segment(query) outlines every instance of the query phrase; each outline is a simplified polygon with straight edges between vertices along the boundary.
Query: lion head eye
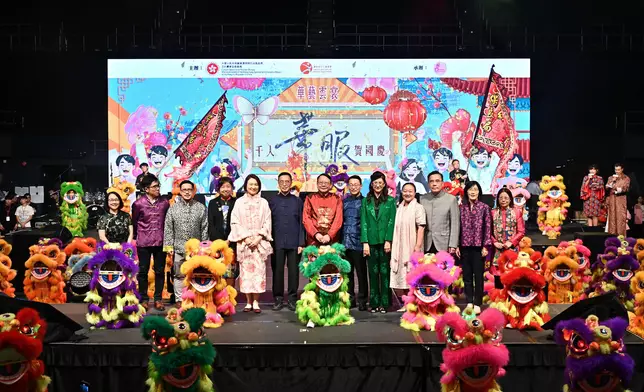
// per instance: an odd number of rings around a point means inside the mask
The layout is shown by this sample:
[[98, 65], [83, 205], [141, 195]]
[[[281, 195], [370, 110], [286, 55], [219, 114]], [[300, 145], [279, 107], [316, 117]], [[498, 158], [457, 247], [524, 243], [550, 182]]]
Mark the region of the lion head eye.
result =
[[58, 257], [57, 256], [57, 252], [54, 250], [53, 250], [49, 252], [49, 257], [54, 258]]
[[222, 257], [222, 253], [221, 251], [217, 251], [214, 256], [217, 260], [218, 259]]

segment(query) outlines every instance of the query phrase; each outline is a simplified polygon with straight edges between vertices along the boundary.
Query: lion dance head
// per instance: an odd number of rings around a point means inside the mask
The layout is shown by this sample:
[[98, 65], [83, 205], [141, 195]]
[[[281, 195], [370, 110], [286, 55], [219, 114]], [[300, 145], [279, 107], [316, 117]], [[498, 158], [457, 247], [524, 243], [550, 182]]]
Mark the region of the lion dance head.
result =
[[60, 208], [62, 226], [66, 227], [74, 237], [83, 236], [83, 231], [87, 229], [88, 215], [85, 204], [83, 203], [84, 191], [81, 182], [62, 182], [60, 192], [63, 198]]
[[454, 265], [454, 259], [449, 253], [442, 251], [435, 254], [423, 254], [419, 252], [413, 254], [410, 261], [411, 265], [410, 272], [406, 275], [406, 280], [410, 287], [408, 294], [403, 297], [405, 312], [401, 319], [401, 327], [414, 331], [427, 330], [433, 331], [437, 321], [445, 312], [458, 312], [459, 308], [455, 305], [453, 297], [448, 292], [448, 288], [457, 280], [461, 273], [461, 268]]
[[544, 256], [546, 271], [546, 279], [549, 283], [548, 294], [548, 299], [550, 303], [573, 303], [578, 301], [580, 292], [577, 289], [577, 272], [579, 268], [577, 261], [577, 249], [573, 246], [563, 246], [563, 244], [558, 247], [551, 246], [546, 249]]
[[198, 239], [191, 239], [185, 243], [186, 260], [181, 267], [181, 272], [185, 277], [185, 287], [182, 297], [182, 311], [195, 307], [204, 309], [206, 313], [206, 320], [204, 324], [205, 328], [217, 328], [224, 324], [223, 316], [235, 315], [235, 309], [237, 292], [233, 287], [228, 285], [223, 277], [228, 267], [233, 261], [234, 257], [233, 250], [222, 240], [200, 242]]
[[17, 271], [11, 268], [12, 266], [12, 261], [9, 256], [12, 250], [12, 245], [8, 243], [4, 240], [0, 238], [0, 291], [10, 297], [15, 297], [15, 289], [11, 282], [17, 275]]
[[564, 374], [565, 383], [564, 391], [582, 391], [607, 392], [624, 391], [631, 379], [634, 371], [635, 362], [625, 351], [623, 339], [628, 323], [626, 319], [616, 318], [600, 321], [597, 316], [591, 315], [585, 319], [579, 318], [559, 322], [555, 328], [554, 334], [556, 342], [566, 348], [566, 368]]
[[504, 288], [494, 299], [490, 306], [499, 310], [504, 314], [510, 327], [522, 330], [527, 329], [541, 330], [541, 325], [550, 320], [549, 310], [544, 291], [546, 281], [543, 275], [541, 263], [541, 254], [535, 251], [531, 255], [523, 251], [518, 253], [510, 250], [504, 252], [499, 259], [499, 265], [501, 272], [500, 278]]
[[25, 263], [25, 278], [23, 283], [26, 297], [30, 300], [40, 302], [59, 304], [66, 303], [65, 283], [63, 273], [65, 269], [64, 265], [66, 258], [65, 253], [61, 250], [62, 246], [62, 242], [57, 239], [41, 238], [38, 244], [29, 247], [30, 255], [29, 259]]
[[302, 274], [310, 280], [296, 304], [296, 313], [300, 322], [310, 327], [319, 326], [349, 325], [354, 323], [354, 319], [350, 314], [350, 300], [348, 292], [348, 275], [351, 269], [349, 262], [344, 259], [345, 246], [338, 244], [334, 244], [330, 246], [310, 246], [304, 249], [299, 267]]
[[138, 326], [141, 322], [145, 309], [139, 304], [140, 296], [136, 289], [136, 275], [138, 271], [138, 267], [134, 261], [135, 253], [133, 246], [129, 244], [99, 244], [96, 255], [88, 262], [92, 275], [85, 301], [89, 304], [86, 319], [93, 328], [102, 328], [115, 329]]
[[23, 308], [16, 314], [8, 313], [0, 314], [0, 392], [46, 392], [51, 379], [45, 375], [44, 363], [38, 359], [42, 352], [44, 339], [46, 331], [46, 323], [40, 317], [37, 311], [30, 308]]
[[169, 311], [167, 317], [157, 316], [147, 316], [141, 326], [143, 337], [151, 342], [152, 352], [149, 357], [147, 385], [150, 391], [177, 392], [209, 392], [214, 391], [214, 385], [207, 375], [212, 372], [212, 367], [216, 354], [214, 347], [205, 334], [203, 328], [206, 318], [206, 310], [199, 308], [191, 308], [180, 314], [175, 308]]
[[445, 313], [438, 321], [436, 327], [438, 340], [447, 344], [442, 353], [443, 362], [439, 368], [444, 374], [440, 380], [444, 390], [479, 391], [501, 391], [496, 379], [505, 375], [505, 367], [509, 361], [509, 351], [502, 343], [502, 333], [505, 323], [505, 316], [497, 310], [490, 307], [477, 316], [462, 316], [456, 312]]

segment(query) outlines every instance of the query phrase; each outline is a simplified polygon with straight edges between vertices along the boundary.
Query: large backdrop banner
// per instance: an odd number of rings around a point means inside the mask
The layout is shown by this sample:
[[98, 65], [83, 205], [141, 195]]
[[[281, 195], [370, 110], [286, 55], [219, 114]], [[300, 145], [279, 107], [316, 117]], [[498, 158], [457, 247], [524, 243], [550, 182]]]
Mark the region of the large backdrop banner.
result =
[[[141, 163], [149, 163], [150, 172], [160, 177], [163, 193], [170, 192], [174, 183], [187, 178], [197, 183], [199, 193], [214, 193], [218, 178], [225, 175], [233, 178], [236, 190], [241, 189], [246, 176], [251, 173], [258, 174], [266, 190], [277, 190], [277, 173], [287, 171], [303, 184], [302, 191], [314, 191], [316, 175], [326, 172], [332, 174], [338, 191], [343, 188], [348, 175], [356, 174], [366, 179], [376, 169], [386, 170], [399, 185], [414, 181], [420, 194], [428, 191], [426, 176], [433, 170], [443, 172], [447, 181], [453, 158], [460, 160], [460, 167], [481, 183], [486, 194], [504, 185], [528, 179], [530, 170], [530, 61], [526, 59], [485, 59], [311, 60], [169, 59], [165, 60], [108, 60], [109, 185], [118, 179], [134, 183]], [[495, 76], [487, 106], [497, 98], [503, 100], [504, 113], [513, 126], [503, 142], [511, 151], [492, 148], [472, 140], [489, 84], [492, 64]]]

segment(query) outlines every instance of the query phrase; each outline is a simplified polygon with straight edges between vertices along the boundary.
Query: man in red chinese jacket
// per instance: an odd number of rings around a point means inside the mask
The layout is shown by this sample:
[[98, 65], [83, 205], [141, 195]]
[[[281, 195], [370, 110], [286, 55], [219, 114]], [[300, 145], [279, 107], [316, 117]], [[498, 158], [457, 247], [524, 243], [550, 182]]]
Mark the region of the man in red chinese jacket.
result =
[[342, 199], [334, 193], [330, 193], [332, 186], [332, 182], [330, 176], [326, 174], [320, 174], [317, 179], [317, 184], [318, 192], [307, 196], [304, 203], [303, 214], [303, 223], [306, 233], [306, 245], [329, 245], [340, 241], [339, 234], [342, 227], [343, 219]]

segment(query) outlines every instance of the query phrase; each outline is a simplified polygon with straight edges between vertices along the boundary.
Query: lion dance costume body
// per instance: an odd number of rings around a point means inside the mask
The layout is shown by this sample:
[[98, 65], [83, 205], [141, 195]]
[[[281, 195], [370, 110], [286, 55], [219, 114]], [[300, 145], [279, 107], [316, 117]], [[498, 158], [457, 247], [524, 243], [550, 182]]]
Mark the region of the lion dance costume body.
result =
[[508, 327], [521, 330], [528, 329], [541, 330], [541, 325], [549, 321], [550, 317], [544, 289], [546, 284], [540, 264], [541, 254], [537, 252], [530, 253], [523, 251], [518, 253], [508, 250], [503, 253], [499, 259], [499, 266], [501, 270], [500, 278], [504, 288], [495, 295], [489, 307], [497, 309], [505, 315]]
[[578, 301], [580, 294], [577, 283], [579, 265], [577, 262], [577, 249], [573, 246], [565, 246], [563, 244], [558, 247], [551, 246], [546, 249], [544, 256], [546, 270], [545, 277], [548, 284], [548, 302], [553, 303], [574, 303]]
[[0, 392], [46, 392], [51, 379], [46, 375], [44, 363], [38, 359], [42, 352], [44, 339], [46, 331], [46, 323], [40, 317], [37, 311], [30, 308], [23, 308], [17, 314], [5, 313], [0, 315], [0, 365], [4, 369], [0, 374]]
[[584, 319], [579, 318], [559, 322], [555, 327], [554, 336], [558, 344], [566, 347], [566, 368], [564, 374], [565, 384], [563, 388], [563, 392], [581, 392], [585, 391], [606, 392], [628, 392], [626, 388], [632, 377], [634, 370], [635, 362], [625, 351], [623, 337], [629, 322], [621, 318], [614, 318], [600, 322], [596, 316], [591, 315]]
[[634, 309], [634, 296], [631, 290], [631, 280], [640, 267], [640, 265], [635, 256], [634, 251], [635, 239], [621, 239], [621, 245], [616, 249], [613, 244], [617, 242], [610, 238], [605, 241], [610, 245], [606, 249], [604, 254], [598, 257], [599, 267], [603, 266], [603, 270], [598, 274], [586, 292], [588, 298], [614, 292], [625, 307], [631, 313]]
[[554, 176], [544, 176], [539, 187], [544, 191], [539, 197], [538, 205], [539, 207], [537, 219], [539, 230], [550, 239], [557, 239], [560, 235], [561, 227], [567, 216], [567, 208], [571, 206], [568, 201], [568, 197], [565, 192], [566, 188], [563, 182], [563, 176], [558, 175]]
[[87, 322], [94, 328], [116, 329], [137, 326], [141, 323], [145, 310], [140, 304], [140, 296], [136, 289], [136, 276], [138, 268], [134, 261], [134, 248], [128, 244], [101, 244], [97, 249], [97, 253], [89, 262], [89, 267], [92, 272], [92, 278], [89, 285], [90, 290], [87, 294], [85, 300], [88, 304]]
[[15, 289], [11, 282], [17, 275], [17, 271], [11, 268], [12, 266], [12, 260], [8, 257], [12, 249], [12, 245], [8, 243], [4, 240], [0, 238], [0, 292], [10, 297], [15, 297]]
[[410, 262], [412, 266], [410, 272], [406, 275], [406, 280], [410, 287], [408, 294], [402, 297], [406, 308], [400, 323], [403, 328], [414, 331], [427, 330], [434, 331], [437, 320], [447, 312], [459, 312], [459, 308], [454, 304], [454, 299], [448, 292], [448, 288], [461, 274], [460, 267], [455, 266], [453, 257], [446, 252], [442, 251], [434, 254], [413, 253]]
[[152, 347], [152, 352], [149, 357], [147, 386], [149, 392], [214, 392], [214, 385], [207, 375], [212, 372], [212, 367], [216, 354], [215, 349], [204, 333], [203, 326], [206, 320], [206, 311], [200, 308], [191, 308], [180, 314], [175, 308], [170, 310], [167, 317], [157, 316], [147, 316], [142, 325], [142, 334], [145, 339], [151, 341]]
[[461, 315], [456, 312], [448, 312], [438, 320], [436, 328], [439, 342], [447, 342], [442, 354], [443, 362], [439, 368], [444, 374], [441, 378], [441, 392], [500, 392], [501, 389], [496, 379], [505, 375], [505, 367], [509, 361], [509, 352], [502, 342], [502, 333], [505, 323], [505, 316], [497, 310], [489, 308], [477, 316], [466, 311]]
[[66, 255], [61, 249], [62, 245], [61, 241], [57, 239], [41, 238], [38, 244], [30, 247], [30, 257], [25, 263], [25, 278], [23, 282], [25, 294], [28, 300], [47, 303], [61, 304], [66, 302], [65, 283], [63, 274]]
[[206, 313], [206, 320], [203, 327], [210, 328], [216, 328], [224, 324], [223, 316], [229, 316], [235, 314], [235, 309], [237, 292], [233, 287], [228, 285], [223, 276], [234, 257], [232, 249], [222, 240], [201, 242], [196, 239], [191, 239], [185, 244], [186, 260], [181, 267], [181, 273], [185, 275], [185, 287], [182, 297], [182, 311], [195, 307], [204, 309]]
[[82, 199], [84, 195], [84, 193], [81, 182], [66, 182], [61, 185], [61, 195], [63, 195], [63, 199], [60, 208], [62, 219], [62, 225], [68, 229], [74, 237], [82, 236], [85, 229], [87, 229], [88, 217], [88, 213]]
[[323, 326], [349, 325], [355, 322], [354, 318], [350, 315], [350, 300], [348, 292], [348, 274], [351, 269], [349, 262], [343, 258], [345, 250], [344, 246], [340, 244], [334, 244], [330, 246], [310, 246], [304, 249], [299, 267], [302, 274], [310, 280], [296, 304], [296, 313], [300, 321], [308, 327]]

